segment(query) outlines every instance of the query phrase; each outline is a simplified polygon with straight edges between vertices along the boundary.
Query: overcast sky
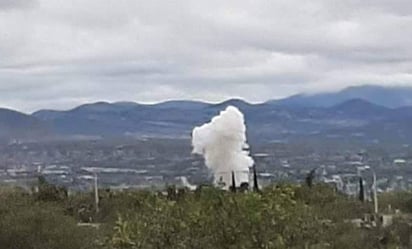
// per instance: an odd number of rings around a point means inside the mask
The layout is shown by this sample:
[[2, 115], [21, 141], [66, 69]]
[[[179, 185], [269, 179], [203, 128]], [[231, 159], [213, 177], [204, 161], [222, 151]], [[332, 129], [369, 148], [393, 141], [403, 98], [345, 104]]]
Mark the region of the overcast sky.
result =
[[154, 102], [172, 99], [196, 99], [216, 102], [232, 97], [240, 97], [253, 102], [258, 102], [302, 92], [312, 92], [338, 89], [351, 85], [373, 84], [390, 85], [412, 85], [412, 1], [408, 0], [335, 0], [314, 1], [296, 0], [273, 1], [211, 0], [199, 1], [129, 0], [0, 0], [0, 106], [18, 109], [27, 112], [42, 108], [66, 109], [82, 103], [102, 100], [109, 101], [124, 100], [142, 102]]

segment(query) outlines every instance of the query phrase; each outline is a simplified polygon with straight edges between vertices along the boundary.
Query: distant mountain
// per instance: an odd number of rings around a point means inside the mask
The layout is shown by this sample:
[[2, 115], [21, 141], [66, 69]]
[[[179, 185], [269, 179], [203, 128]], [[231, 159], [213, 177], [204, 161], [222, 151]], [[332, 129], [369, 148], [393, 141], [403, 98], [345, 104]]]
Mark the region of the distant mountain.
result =
[[170, 109], [189, 110], [200, 109], [206, 107], [210, 105], [207, 103], [197, 101], [193, 101], [185, 100], [179, 101], [175, 100], [177, 101], [169, 101], [156, 104], [150, 105], [149, 106], [160, 109]]
[[133, 135], [140, 136], [146, 135], [161, 136], [187, 136], [190, 134], [181, 132], [188, 129], [198, 122], [207, 120], [209, 112], [200, 111], [210, 106], [209, 104], [193, 101], [169, 101], [151, 105], [146, 105], [128, 102], [122, 102], [112, 103], [100, 102], [82, 105], [71, 110], [65, 111], [42, 110], [31, 114], [36, 118], [51, 123], [57, 133], [66, 135], [114, 136]]
[[412, 87], [387, 87], [368, 85], [349, 87], [337, 92], [313, 94], [298, 94], [284, 99], [271, 101], [270, 103], [278, 105], [300, 107], [304, 106], [319, 107], [330, 107], [352, 99], [362, 99], [375, 104], [391, 108], [395, 108], [412, 105]]
[[223, 109], [227, 107], [228, 106], [235, 106], [242, 110], [250, 108], [254, 106], [254, 105], [247, 102], [241, 99], [230, 99], [226, 101], [224, 101], [224, 102], [212, 105], [213, 108], [218, 108]]
[[366, 118], [364, 117], [383, 116], [389, 113], [390, 109], [386, 107], [374, 104], [365, 100], [361, 99], [352, 99], [347, 101], [340, 104], [338, 104], [330, 108], [330, 109], [338, 114], [345, 115], [349, 117], [361, 117]]
[[51, 134], [49, 128], [46, 123], [32, 116], [21, 113], [13, 110], [5, 109], [0, 108], [0, 139], [35, 139], [43, 137]]
[[255, 141], [284, 141], [314, 139], [355, 139], [369, 142], [384, 141], [392, 141], [398, 143], [410, 143], [412, 139], [412, 106], [408, 106], [411, 100], [408, 96], [412, 96], [411, 88], [388, 88], [371, 86], [351, 87], [336, 93], [328, 93], [312, 95], [296, 95], [286, 99], [257, 104], [252, 104], [240, 99], [231, 99], [217, 104], [213, 104], [196, 101], [183, 101], [177, 100], [154, 104], [142, 104], [131, 102], [120, 102], [110, 103], [106, 102], [88, 103], [66, 111], [42, 110], [29, 115], [6, 109], [0, 109], [0, 139], [22, 138], [33, 139], [41, 139], [52, 136], [58, 138], [123, 137], [121, 136], [136, 137], [150, 136], [155, 137], [180, 137], [190, 138], [191, 132], [193, 128], [206, 122], [230, 105], [236, 106], [244, 113], [249, 139]]
[[237, 99], [233, 99], [217, 104], [211, 104], [193, 101], [172, 101], [150, 105], [125, 102], [111, 103], [101, 102], [83, 105], [67, 111], [59, 111], [45, 110], [33, 113], [33, 117], [51, 125], [56, 133], [62, 136], [93, 136], [108, 137], [125, 136], [184, 137], [189, 138], [193, 128], [208, 121], [229, 105], [237, 106], [244, 113], [248, 130], [249, 139], [255, 141], [287, 141], [297, 139], [360, 139], [364, 141], [386, 141], [407, 142], [412, 141], [412, 107], [390, 108], [372, 103], [363, 99], [355, 98], [327, 107], [284, 105], [270, 103], [253, 104]]

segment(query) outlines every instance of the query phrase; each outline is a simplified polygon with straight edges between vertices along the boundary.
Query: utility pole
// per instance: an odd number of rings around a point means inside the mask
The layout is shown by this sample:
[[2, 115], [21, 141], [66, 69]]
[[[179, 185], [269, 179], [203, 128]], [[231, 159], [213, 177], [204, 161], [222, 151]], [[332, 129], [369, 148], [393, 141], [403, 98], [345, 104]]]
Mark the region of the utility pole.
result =
[[373, 192], [374, 206], [374, 210], [375, 214], [378, 214], [379, 210], [378, 209], [378, 204], [377, 187], [377, 183], [376, 174], [377, 173], [373, 172]]
[[98, 179], [96, 171], [94, 174], [94, 189], [95, 199], [95, 203], [96, 213], [100, 212], [99, 211], [99, 201], [98, 184]]

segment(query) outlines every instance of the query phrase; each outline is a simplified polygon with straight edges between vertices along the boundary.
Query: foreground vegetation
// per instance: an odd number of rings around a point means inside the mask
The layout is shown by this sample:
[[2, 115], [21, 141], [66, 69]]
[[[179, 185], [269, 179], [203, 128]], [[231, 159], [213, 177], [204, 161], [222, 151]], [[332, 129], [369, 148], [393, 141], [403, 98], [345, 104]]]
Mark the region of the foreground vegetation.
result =
[[[166, 248], [197, 249], [222, 249], [289, 248], [311, 248], [315, 249], [332, 248], [411, 248], [409, 234], [411, 229], [404, 219], [396, 221], [392, 226], [385, 228], [357, 228], [349, 221], [371, 212], [370, 204], [345, 197], [326, 186], [316, 185], [311, 188], [305, 186], [289, 185], [270, 186], [259, 193], [232, 193], [209, 187], [205, 187], [194, 192], [169, 188], [166, 194], [147, 191], [131, 191], [119, 192], [101, 191], [99, 212], [95, 213], [93, 193], [80, 193], [68, 196], [64, 190], [40, 181], [39, 190], [33, 194], [17, 189], [3, 188], [0, 192], [0, 249], [80, 249], [84, 248], [123, 249], [162, 249]], [[412, 193], [388, 194], [381, 197], [385, 205], [390, 204], [406, 213], [412, 210]], [[84, 226], [84, 222], [97, 223], [101, 226]]]

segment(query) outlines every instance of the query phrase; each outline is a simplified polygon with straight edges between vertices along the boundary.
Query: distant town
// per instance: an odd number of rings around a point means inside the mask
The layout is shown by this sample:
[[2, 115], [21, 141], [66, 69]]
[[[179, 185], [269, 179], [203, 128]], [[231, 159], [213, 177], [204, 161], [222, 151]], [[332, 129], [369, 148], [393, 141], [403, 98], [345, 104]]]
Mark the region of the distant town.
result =
[[[201, 157], [193, 155], [190, 141], [186, 139], [163, 139], [148, 138], [144, 139], [90, 140], [75, 140], [26, 143], [15, 141], [0, 145], [0, 184], [18, 186], [29, 189], [36, 185], [38, 176], [44, 176], [49, 182], [66, 187], [71, 191], [87, 191], [93, 188], [94, 178], [98, 179], [99, 187], [113, 190], [136, 189], [161, 189], [168, 185], [178, 186], [208, 184], [213, 182], [212, 176]], [[273, 142], [263, 144], [251, 145], [251, 154], [255, 162], [260, 185], [264, 186], [272, 183], [283, 182], [303, 183], [310, 172], [314, 172], [314, 181], [330, 184], [346, 194], [356, 196], [359, 192], [359, 176], [363, 177], [366, 195], [370, 198], [373, 175], [377, 176], [377, 190], [381, 192], [405, 190], [412, 188], [412, 149], [407, 145], [393, 145], [382, 148], [381, 145], [339, 144], [330, 145], [326, 144], [288, 143]]]

